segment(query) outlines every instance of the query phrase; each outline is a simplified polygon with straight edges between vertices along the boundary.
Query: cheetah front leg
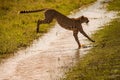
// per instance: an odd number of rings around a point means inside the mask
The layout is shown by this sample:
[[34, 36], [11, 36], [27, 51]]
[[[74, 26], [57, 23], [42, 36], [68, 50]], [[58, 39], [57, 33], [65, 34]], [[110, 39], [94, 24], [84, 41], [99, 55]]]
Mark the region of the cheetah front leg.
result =
[[90, 38], [83, 30], [80, 30], [80, 34], [81, 33], [86, 37], [92, 42], [96, 42]]
[[81, 47], [81, 45], [78, 38], [78, 30], [74, 30], [76, 31], [73, 31], [73, 35], [78, 45], [78, 49], [82, 48]]

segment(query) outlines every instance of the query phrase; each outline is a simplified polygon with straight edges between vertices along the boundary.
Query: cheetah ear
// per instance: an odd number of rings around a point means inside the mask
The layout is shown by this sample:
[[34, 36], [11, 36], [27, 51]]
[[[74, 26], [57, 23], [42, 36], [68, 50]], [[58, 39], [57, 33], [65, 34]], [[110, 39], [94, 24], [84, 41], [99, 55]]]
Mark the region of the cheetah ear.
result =
[[81, 16], [81, 18], [84, 18], [84, 16]]

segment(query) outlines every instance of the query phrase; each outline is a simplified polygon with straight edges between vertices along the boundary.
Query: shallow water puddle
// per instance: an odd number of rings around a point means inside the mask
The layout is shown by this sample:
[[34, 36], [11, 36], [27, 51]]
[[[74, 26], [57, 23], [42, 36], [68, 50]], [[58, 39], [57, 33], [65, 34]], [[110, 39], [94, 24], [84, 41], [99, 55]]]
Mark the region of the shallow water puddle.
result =
[[[55, 28], [54, 28], [48, 33], [38, 40], [34, 41], [32, 45], [28, 48], [24, 50], [18, 51], [19, 52], [14, 54], [18, 54], [8, 59], [2, 64], [0, 66], [0, 80], [58, 80], [62, 77], [63, 77], [65, 71], [76, 63], [80, 58], [82, 56], [88, 52], [91, 47], [90, 41], [88, 41], [85, 37], [80, 34], [79, 33], [79, 38], [80, 42], [86, 47], [79, 50], [77, 48], [77, 44], [74, 39], [72, 35], [73, 35], [71, 31], [66, 30], [57, 25], [56, 23]], [[87, 16], [90, 20], [90, 21], [89, 25], [87, 25], [83, 24], [83, 27], [86, 33], [89, 35], [93, 34], [96, 30], [98, 30], [100, 26], [102, 26], [107, 23], [112, 19], [113, 19], [116, 14], [112, 12], [108, 12], [104, 9], [104, 5], [100, 4], [102, 0], [98, 0], [97, 2], [92, 5], [87, 7], [87, 8], [82, 9], [76, 13], [70, 16], [71, 17], [78, 17], [82, 15]]]

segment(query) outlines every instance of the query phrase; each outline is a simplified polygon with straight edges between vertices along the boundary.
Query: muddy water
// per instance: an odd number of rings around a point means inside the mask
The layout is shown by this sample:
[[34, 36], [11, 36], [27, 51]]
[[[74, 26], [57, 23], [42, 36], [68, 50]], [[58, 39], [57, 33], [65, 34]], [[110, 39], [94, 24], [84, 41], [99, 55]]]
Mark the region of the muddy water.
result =
[[[32, 45], [28, 48], [24, 50], [19, 51], [16, 53], [14, 54], [18, 54], [8, 59], [2, 64], [0, 66], [0, 80], [58, 80], [63, 76], [65, 71], [70, 67], [74, 65], [84, 54], [86, 54], [90, 47], [85, 48], [77, 49], [77, 44], [74, 39], [71, 31], [68, 31], [62, 28], [57, 24], [56, 24], [54, 28], [48, 33], [38, 40], [34, 41]], [[83, 24], [83, 27], [86, 33], [89, 35], [93, 34], [96, 30], [100, 29], [101, 26], [109, 22], [115, 15], [116, 14], [112, 12], [108, 12], [104, 9], [104, 5], [101, 4], [101, 0], [98, 0], [97, 2], [92, 5], [87, 7], [88, 8], [81, 9], [76, 13], [70, 16], [71, 17], [78, 17], [82, 15], [87, 16], [90, 20], [90, 21], [89, 25], [87, 25]], [[90, 46], [92, 45], [83, 35], [79, 34], [79, 38], [82, 45], [83, 44], [86, 46]]]

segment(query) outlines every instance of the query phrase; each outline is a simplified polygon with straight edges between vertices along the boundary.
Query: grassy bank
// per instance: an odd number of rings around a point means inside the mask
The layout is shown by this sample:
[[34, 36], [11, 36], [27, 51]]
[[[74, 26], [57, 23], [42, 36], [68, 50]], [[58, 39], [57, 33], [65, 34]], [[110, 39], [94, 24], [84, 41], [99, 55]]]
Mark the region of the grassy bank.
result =
[[[119, 27], [120, 23], [120, 18], [118, 18], [114, 19], [109, 25], [104, 26], [104, 29], [103, 29], [99, 31], [94, 35], [93, 35], [96, 40], [95, 46], [96, 44], [97, 46], [92, 49], [87, 55], [83, 57], [83, 59], [79, 61], [75, 67], [73, 67], [73, 69], [67, 73], [66, 74], [66, 78], [62, 80], [120, 80], [120, 25]], [[113, 1], [109, 3], [108, 8], [108, 10], [111, 10], [120, 11], [120, 6], [119, 8], [120, 2], [120, 0], [113, 0]], [[119, 16], [120, 14], [120, 13], [118, 14]]]
[[34, 39], [38, 38], [39, 37], [48, 31], [54, 23], [54, 21], [52, 24], [48, 25], [42, 25], [40, 30], [42, 33], [38, 34], [37, 35], [35, 31], [36, 27], [36, 22], [38, 19], [42, 19], [44, 18], [43, 13], [25, 14], [24, 15], [18, 14], [18, 11], [25, 10], [34, 10], [44, 8], [53, 8], [66, 15], [68, 15], [70, 12], [71, 11], [80, 7], [84, 5], [86, 5], [96, 0], [64, 0], [0, 0], [1, 5], [0, 6], [0, 59], [5, 57], [4, 56], [4, 55], [15, 52], [17, 50], [22, 47], [25, 47], [30, 45]]

